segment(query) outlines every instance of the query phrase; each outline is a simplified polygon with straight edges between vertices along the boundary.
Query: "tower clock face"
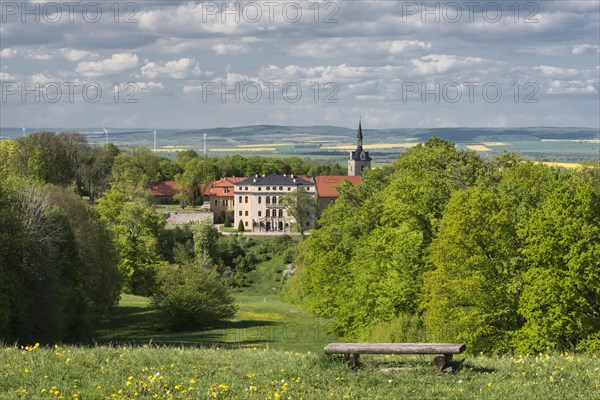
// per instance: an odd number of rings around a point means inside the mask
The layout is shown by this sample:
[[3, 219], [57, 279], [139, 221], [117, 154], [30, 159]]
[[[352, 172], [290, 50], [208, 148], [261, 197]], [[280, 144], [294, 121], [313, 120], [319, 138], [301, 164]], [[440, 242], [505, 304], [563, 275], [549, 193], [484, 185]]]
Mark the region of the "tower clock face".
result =
[[365, 152], [361, 152], [360, 157], [361, 160], [365, 160], [366, 159], [366, 155]]

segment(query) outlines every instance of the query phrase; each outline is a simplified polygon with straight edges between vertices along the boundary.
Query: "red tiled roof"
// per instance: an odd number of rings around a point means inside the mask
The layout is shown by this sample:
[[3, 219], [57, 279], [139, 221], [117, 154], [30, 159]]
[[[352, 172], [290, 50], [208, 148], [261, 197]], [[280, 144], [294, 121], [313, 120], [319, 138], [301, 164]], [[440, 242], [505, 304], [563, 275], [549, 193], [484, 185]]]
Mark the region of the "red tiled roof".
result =
[[155, 197], [174, 196], [179, 192], [176, 186], [176, 181], [160, 181], [158, 182], [150, 182], [149, 187], [153, 196]]
[[[211, 182], [204, 190], [204, 196], [233, 196], [234, 184], [244, 180], [248, 178], [242, 177], [227, 177], [216, 181]], [[227, 193], [225, 193], [225, 189], [227, 189]]]
[[360, 184], [362, 180], [362, 176], [315, 176], [314, 179], [317, 189], [317, 193], [318, 197], [338, 197], [339, 193], [335, 187], [340, 184], [347, 180], [348, 180], [354, 185]]

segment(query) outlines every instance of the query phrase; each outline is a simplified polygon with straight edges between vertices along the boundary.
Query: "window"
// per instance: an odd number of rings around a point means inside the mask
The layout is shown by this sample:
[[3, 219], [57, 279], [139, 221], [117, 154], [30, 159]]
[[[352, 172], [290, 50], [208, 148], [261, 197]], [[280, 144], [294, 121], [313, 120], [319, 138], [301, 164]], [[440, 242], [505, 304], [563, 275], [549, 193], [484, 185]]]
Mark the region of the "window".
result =
[[248, 196], [245, 196], [244, 201], [246, 203], [248, 203]]
[[239, 196], [239, 203], [242, 203], [242, 196]]
[[266, 210], [266, 217], [270, 217], [270, 210]]
[[262, 198], [261, 196], [258, 196], [258, 202], [257, 200], [258, 204], [261, 204]]
[[261, 217], [262, 216], [262, 212], [260, 211], [258, 211], [258, 217]]
[[268, 196], [266, 196], [266, 204], [270, 204], [270, 197]]
[[268, 187], [267, 185], [266, 190], [269, 191], [270, 189], [269, 185]]
[[244, 215], [247, 216], [248, 216], [248, 211], [245, 211]]
[[222, 203], [223, 206], [227, 206], [227, 200], [223, 200]]
[[248, 225], [248, 223], [246, 220], [244, 224], [247, 228]]
[[247, 191], [248, 189], [248, 187], [246, 187], [243, 189]]
[[241, 192], [242, 188], [243, 187], [238, 187], [238, 191], [239, 189]]
[[280, 191], [283, 191], [283, 187], [281, 185], [279, 188]]
[[224, 193], [227, 194], [228, 192], [228, 188], [224, 188]]
[[218, 201], [216, 198], [214, 201], [214, 205], [215, 207], [218, 206]]
[[272, 201], [273, 204], [277, 204], [277, 197], [275, 196], [273, 196]]
[[289, 190], [287, 191], [291, 191], [291, 187], [286, 188]]
[[258, 187], [258, 191], [261, 191], [262, 189], [262, 187]]
[[241, 209], [239, 212], [239, 216], [242, 216], [242, 212]]
[[310, 222], [306, 222], [306, 226], [309, 227], [310, 227]]
[[279, 211], [279, 217], [283, 217], [283, 211], [281, 208]]

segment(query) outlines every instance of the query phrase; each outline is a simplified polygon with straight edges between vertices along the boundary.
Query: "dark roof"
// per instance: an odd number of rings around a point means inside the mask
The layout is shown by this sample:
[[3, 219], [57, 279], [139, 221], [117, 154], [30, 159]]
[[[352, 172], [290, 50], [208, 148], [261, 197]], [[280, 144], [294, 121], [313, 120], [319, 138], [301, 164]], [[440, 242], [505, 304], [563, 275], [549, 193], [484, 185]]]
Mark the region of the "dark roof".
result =
[[245, 180], [236, 183], [236, 185], [268, 186], [271, 185], [275, 186], [284, 185], [313, 185], [315, 184], [308, 179], [310, 178], [293, 175], [287, 175], [272, 174], [265, 176], [251, 177]]

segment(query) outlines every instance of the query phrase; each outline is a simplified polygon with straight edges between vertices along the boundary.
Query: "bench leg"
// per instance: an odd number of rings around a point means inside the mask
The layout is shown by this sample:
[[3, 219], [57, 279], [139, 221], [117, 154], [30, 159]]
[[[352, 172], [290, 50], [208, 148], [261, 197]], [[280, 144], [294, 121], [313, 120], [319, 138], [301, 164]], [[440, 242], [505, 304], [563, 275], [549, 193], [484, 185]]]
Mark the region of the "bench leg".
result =
[[441, 369], [439, 370], [444, 370], [452, 358], [452, 354], [438, 354], [440, 355], [436, 355], [433, 361], [433, 365], [438, 367]]
[[352, 369], [354, 369], [358, 367], [359, 363], [359, 354], [350, 354], [349, 356], [348, 367]]

